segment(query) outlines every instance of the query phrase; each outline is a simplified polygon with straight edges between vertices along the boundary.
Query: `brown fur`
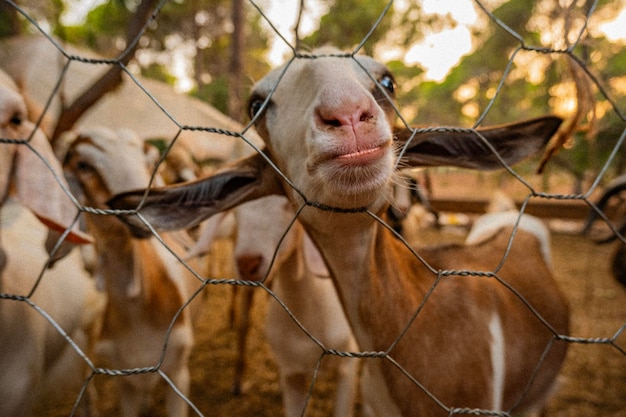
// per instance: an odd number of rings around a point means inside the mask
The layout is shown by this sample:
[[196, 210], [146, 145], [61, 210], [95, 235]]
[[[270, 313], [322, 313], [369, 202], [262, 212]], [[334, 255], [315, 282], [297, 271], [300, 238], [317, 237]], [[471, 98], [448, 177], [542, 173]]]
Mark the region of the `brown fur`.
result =
[[[156, 327], [164, 327], [169, 325], [172, 319], [183, 304], [184, 301], [180, 292], [159, 256], [155, 254], [151, 242], [147, 240], [135, 240], [134, 244], [137, 256], [141, 265], [145, 302], [144, 317], [147, 323], [151, 323]], [[187, 311], [183, 311], [183, 316]]]
[[[260, 154], [249, 158], [210, 178], [180, 187], [172, 187], [151, 193], [140, 211], [153, 227], [169, 229], [192, 225], [216, 212], [277, 191], [275, 185], [278, 180], [298, 214], [298, 218], [316, 244], [336, 284], [347, 316], [362, 350], [388, 351], [390, 358], [370, 359], [383, 366], [372, 367], [370, 393], [380, 396], [381, 413], [389, 414], [395, 403], [404, 417], [448, 415], [453, 407], [501, 408], [516, 413], [535, 410], [542, 406], [565, 355], [566, 343], [551, 343], [556, 334], [568, 333], [568, 310], [534, 237], [518, 232], [508, 258], [495, 277], [456, 275], [438, 277], [437, 269], [494, 270], [501, 261], [511, 233], [506, 231], [482, 245], [419, 250], [423, 257], [435, 268], [433, 272], [366, 212], [382, 214], [389, 205], [392, 182], [398, 166], [453, 166], [476, 169], [500, 169], [503, 161], [512, 166], [542, 148], [561, 123], [561, 118], [550, 116], [475, 131], [452, 129], [432, 129], [406, 135], [392, 131], [395, 115], [381, 95], [383, 90], [393, 99], [393, 89], [388, 69], [371, 58], [356, 56], [346, 58], [318, 56], [314, 59], [296, 60], [267, 74], [254, 88], [250, 108], [254, 112], [260, 100], [268, 99], [267, 108], [254, 122], [266, 144], [270, 158], [286, 177], [279, 176]], [[110, 202], [116, 208], [131, 208], [143, 201], [143, 192], [122, 194]], [[502, 394], [492, 398], [499, 374], [492, 368], [495, 363], [503, 375]], [[543, 365], [538, 358], [551, 346]], [[547, 321], [548, 327], [532, 313], [531, 308]], [[401, 158], [391, 148], [402, 147]], [[138, 229], [142, 226], [131, 218], [127, 219]], [[329, 54], [327, 49], [315, 53]]]
[[[498, 311], [503, 324], [508, 362], [503, 407], [508, 411], [519, 403], [520, 410], [542, 398], [559, 369], [566, 343], [555, 343], [530, 391], [524, 396], [525, 384], [531, 380], [532, 368], [517, 368], [516, 357], [525, 356], [538, 364], [544, 349], [554, 335], [537, 319], [514, 293], [492, 277], [460, 276], [443, 276], [429, 297], [424, 296], [437, 280], [437, 275], [429, 271], [398, 241], [380, 227], [373, 252], [379, 257], [371, 262], [370, 281], [361, 294], [361, 314], [364, 322], [375, 331], [375, 351], [387, 351], [409, 323], [416, 311], [424, 304], [407, 332], [388, 353], [427, 390], [445, 405], [451, 407], [471, 407], [489, 409], [491, 404], [475, 400], [479, 398], [489, 399], [491, 368], [483, 366], [480, 358], [489, 357], [489, 352], [484, 350], [491, 336], [487, 327], [490, 318], [479, 307]], [[534, 236], [520, 231], [498, 276], [520, 293], [559, 334], [568, 334], [568, 321], [560, 308], [566, 301], [551, 278], [551, 273], [540, 260], [541, 254]], [[457, 245], [417, 250], [434, 269], [491, 271], [496, 267], [508, 243], [511, 230], [502, 232], [493, 239], [470, 249]], [[391, 362], [384, 360], [384, 373], [392, 395], [402, 410], [403, 416], [448, 415], [446, 411], [425, 395], [420, 388], [403, 376]], [[534, 259], [532, 270], [523, 262]], [[399, 359], [413, 357], [410, 364]], [[441, 351], [443, 346], [454, 348]]]

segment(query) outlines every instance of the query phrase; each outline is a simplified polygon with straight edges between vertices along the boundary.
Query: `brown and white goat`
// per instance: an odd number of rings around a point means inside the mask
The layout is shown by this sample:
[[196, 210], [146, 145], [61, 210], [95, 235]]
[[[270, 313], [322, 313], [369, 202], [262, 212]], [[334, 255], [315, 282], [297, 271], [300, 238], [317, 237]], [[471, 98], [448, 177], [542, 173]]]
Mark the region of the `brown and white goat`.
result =
[[[184, 395], [188, 395], [190, 380], [188, 360], [193, 343], [192, 326], [188, 309], [178, 312], [200, 282], [154, 237], [138, 239], [131, 236], [128, 229], [117, 217], [85, 212], [87, 230], [94, 236], [97, 256], [95, 271], [97, 278], [106, 291], [108, 298], [100, 340], [101, 350], [110, 361], [112, 367], [124, 369], [158, 367]], [[150, 174], [145, 157], [143, 141], [129, 131], [116, 132], [103, 128], [79, 134], [69, 146], [63, 163], [67, 178], [75, 187], [82, 203], [86, 206], [101, 209], [106, 208], [105, 202], [115, 193], [134, 188], [149, 186]], [[137, 375], [119, 377], [121, 415], [127, 417], [138, 416], [147, 403], [160, 376], [155, 372], [142, 372]], [[186, 416], [188, 412], [187, 403], [172, 389], [168, 389], [166, 399], [168, 416]], [[175, 239], [165, 233], [163, 237], [170, 247], [182, 253]]]
[[[392, 130], [395, 114], [390, 99], [394, 89], [392, 76], [384, 65], [366, 56], [338, 56], [341, 52], [326, 48], [309, 57], [292, 59], [287, 65], [269, 73], [253, 89], [249, 109], [266, 147], [265, 153], [250, 157], [204, 180], [150, 192], [146, 199], [142, 190], [115, 197], [108, 203], [116, 209], [136, 208], [155, 229], [175, 229], [195, 224], [214, 213], [269, 194], [285, 194], [298, 212], [298, 219], [319, 249], [330, 272], [360, 348], [381, 358], [368, 359], [381, 415], [426, 416], [446, 416], [466, 408], [520, 413], [537, 410], [545, 404], [565, 356], [567, 344], [558, 337], [568, 332], [568, 306], [543, 259], [539, 243], [533, 235], [508, 228], [469, 251], [462, 247], [444, 247], [421, 250], [418, 257], [382, 224], [398, 164], [407, 166], [435, 166], [448, 165], [479, 169], [501, 168], [503, 161], [511, 165], [538, 151], [557, 130], [562, 120], [551, 116], [503, 126], [474, 130], [452, 129], [401, 130]], [[142, 222], [132, 215], [126, 219], [136, 233], [147, 233]], [[492, 271], [488, 276], [467, 274], [462, 271]], [[273, 164], [285, 175], [278, 175]]]
[[[83, 378], [83, 361], [52, 324], [29, 303], [32, 303], [45, 312], [81, 349], [85, 350], [88, 335], [103, 306], [93, 282], [84, 270], [77, 254], [71, 254], [49, 268], [50, 258], [45, 248], [47, 230], [52, 229], [60, 234], [71, 228], [65, 239], [75, 243], [91, 243], [90, 237], [72, 227], [78, 210], [66, 193], [68, 186], [64, 179], [60, 164], [56, 159], [47, 138], [28, 118], [24, 99], [11, 79], [0, 71], [0, 194], [1, 212], [0, 227], [0, 327], [0, 416], [20, 417], [31, 415], [33, 407], [43, 395], [69, 395], [65, 388], [74, 390], [76, 396], [81, 385], [72, 385], [71, 381], [81, 383]], [[48, 253], [56, 246], [56, 241], [48, 240]]]

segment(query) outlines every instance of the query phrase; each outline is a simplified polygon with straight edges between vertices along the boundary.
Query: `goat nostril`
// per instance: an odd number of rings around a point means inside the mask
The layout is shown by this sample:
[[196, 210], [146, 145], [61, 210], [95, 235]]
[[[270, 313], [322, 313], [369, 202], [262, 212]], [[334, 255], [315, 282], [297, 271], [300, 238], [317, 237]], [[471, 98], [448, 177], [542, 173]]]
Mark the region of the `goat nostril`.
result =
[[263, 259], [263, 257], [259, 255], [244, 255], [237, 257], [236, 262], [239, 273], [242, 279], [254, 281], [261, 280], [262, 278], [260, 275], [260, 269]]
[[322, 119], [323, 124], [324, 124], [331, 127], [341, 127], [343, 124], [340, 120], [336, 119]]
[[321, 110], [318, 114], [318, 119], [321, 125], [332, 127], [353, 126], [362, 122], [368, 122], [375, 118], [374, 117], [373, 113], [369, 111], [357, 111], [352, 113], [348, 112], [344, 115], [339, 112], [327, 112], [330, 114], [324, 114]]
[[359, 119], [360, 122], [365, 122], [369, 121], [375, 117], [371, 113], [366, 111], [362, 113]]

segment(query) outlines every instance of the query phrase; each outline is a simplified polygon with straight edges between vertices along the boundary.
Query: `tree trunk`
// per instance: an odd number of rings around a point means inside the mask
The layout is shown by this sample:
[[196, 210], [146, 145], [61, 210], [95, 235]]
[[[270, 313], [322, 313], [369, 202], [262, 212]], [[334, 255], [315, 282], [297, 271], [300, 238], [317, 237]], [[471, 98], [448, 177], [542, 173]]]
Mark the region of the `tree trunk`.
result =
[[7, 2], [3, 1], [0, 1], [0, 38], [2, 38], [20, 35], [20, 22], [18, 18], [18, 13], [16, 9]]
[[244, 118], [242, 106], [242, 89], [243, 60], [242, 60], [244, 44], [244, 19], [243, 0], [232, 0], [232, 15], [233, 30], [232, 37], [228, 79], [228, 115], [232, 118], [241, 122]]
[[154, 10], [158, 0], [142, 0], [129, 22], [126, 39], [127, 43], [127, 48], [120, 57], [117, 65], [112, 65], [108, 71], [98, 80], [90, 86], [69, 106], [62, 110], [56, 125], [51, 141], [53, 148], [62, 133], [72, 128], [78, 119], [93, 105], [107, 93], [112, 91], [120, 85], [122, 81], [122, 65], [127, 65], [134, 55], [138, 45], [139, 39], [147, 27], [149, 20], [155, 18]]

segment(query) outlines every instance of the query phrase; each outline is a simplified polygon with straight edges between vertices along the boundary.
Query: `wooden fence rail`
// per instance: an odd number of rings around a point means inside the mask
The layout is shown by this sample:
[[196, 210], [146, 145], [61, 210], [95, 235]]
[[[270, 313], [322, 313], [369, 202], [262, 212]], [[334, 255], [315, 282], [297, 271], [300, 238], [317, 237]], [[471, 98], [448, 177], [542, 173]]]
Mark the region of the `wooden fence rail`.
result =
[[[590, 207], [582, 200], [558, 200], [534, 199], [528, 202], [525, 213], [544, 218], [554, 218], [578, 220], [585, 219], [590, 211]], [[431, 205], [436, 211], [445, 212], [456, 212], [482, 214], [486, 211], [489, 201], [485, 199], [457, 199], [435, 198], [430, 200]], [[518, 208], [521, 207], [521, 202], [516, 202]]]

